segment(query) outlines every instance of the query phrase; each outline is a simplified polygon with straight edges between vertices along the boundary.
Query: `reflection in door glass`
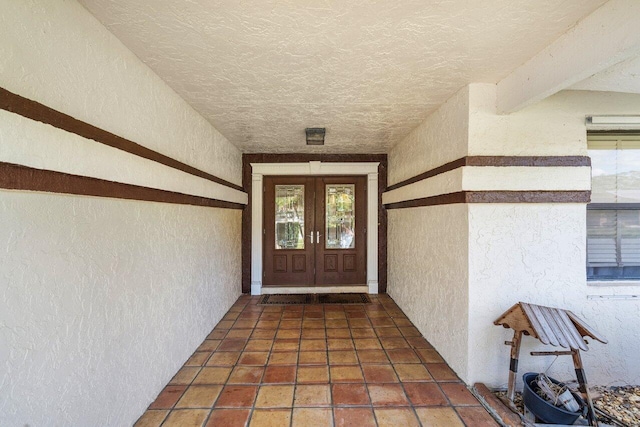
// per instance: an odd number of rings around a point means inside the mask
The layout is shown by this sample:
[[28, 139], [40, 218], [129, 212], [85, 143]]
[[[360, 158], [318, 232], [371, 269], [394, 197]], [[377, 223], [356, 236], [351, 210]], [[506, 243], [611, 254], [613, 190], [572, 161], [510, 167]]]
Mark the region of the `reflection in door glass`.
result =
[[304, 249], [304, 185], [275, 185], [275, 249]]
[[327, 249], [340, 249], [355, 248], [355, 184], [334, 184], [326, 186], [326, 238], [325, 243]]

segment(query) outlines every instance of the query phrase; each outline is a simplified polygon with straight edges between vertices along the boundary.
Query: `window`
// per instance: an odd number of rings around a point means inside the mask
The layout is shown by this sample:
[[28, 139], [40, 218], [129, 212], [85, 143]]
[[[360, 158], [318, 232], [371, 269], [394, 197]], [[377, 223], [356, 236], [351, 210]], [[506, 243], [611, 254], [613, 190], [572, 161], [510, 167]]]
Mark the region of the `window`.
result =
[[588, 139], [588, 148], [592, 163], [592, 191], [591, 202], [587, 208], [587, 280], [640, 280], [640, 135], [620, 134], [589, 134]]

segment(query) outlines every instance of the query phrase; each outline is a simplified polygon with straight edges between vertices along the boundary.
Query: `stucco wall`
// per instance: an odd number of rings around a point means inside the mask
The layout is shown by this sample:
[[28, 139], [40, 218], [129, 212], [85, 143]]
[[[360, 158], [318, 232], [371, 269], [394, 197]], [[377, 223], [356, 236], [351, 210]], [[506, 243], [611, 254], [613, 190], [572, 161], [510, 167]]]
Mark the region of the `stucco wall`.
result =
[[[496, 387], [506, 387], [509, 362], [509, 348], [503, 341], [512, 339], [513, 331], [493, 325], [493, 321], [511, 306], [519, 301], [570, 309], [579, 315], [586, 298], [586, 291], [584, 283], [584, 246], [581, 242], [586, 239], [586, 219], [584, 206], [572, 204], [469, 204], [469, 314], [469, 354], [474, 355], [469, 364], [469, 382], [481, 381]], [[528, 352], [538, 345], [537, 350], [553, 350], [542, 346], [535, 340], [526, 336], [522, 344], [520, 369], [522, 373], [532, 371], [544, 372], [555, 358], [529, 357]], [[570, 373], [567, 368], [572, 362], [570, 357], [562, 357], [554, 364], [555, 372]]]
[[[509, 347], [502, 344], [513, 336], [513, 331], [494, 326], [492, 322], [512, 305], [520, 301], [570, 309], [607, 338], [609, 343], [605, 345], [590, 339], [589, 352], [582, 352], [588, 379], [591, 384], [640, 384], [640, 369], [636, 356], [640, 351], [640, 347], [634, 327], [640, 318], [640, 305], [637, 300], [609, 299], [611, 295], [637, 295], [640, 287], [636, 285], [609, 287], [587, 285], [585, 275], [586, 214], [585, 206], [565, 204], [515, 205], [510, 204], [490, 205], [471, 204], [469, 208], [469, 301], [469, 355], [469, 382], [481, 381], [496, 387], [506, 387], [509, 362]], [[525, 336], [523, 343], [520, 366], [521, 373], [529, 371], [545, 371], [553, 363], [551, 372], [564, 379], [574, 378], [573, 365], [570, 357], [562, 357], [554, 362], [554, 357], [530, 357], [529, 351], [553, 350], [553, 347], [541, 345], [537, 340]], [[593, 299], [594, 295], [604, 295], [606, 299]]]
[[3, 244], [3, 254], [0, 258], [0, 293], [3, 308], [0, 316], [0, 426], [32, 425], [107, 426], [131, 425], [200, 343], [239, 295], [241, 215], [240, 211], [76, 196], [1, 191], [0, 196], [0, 240]]
[[468, 126], [469, 110], [469, 87], [467, 86], [460, 90], [435, 111], [421, 124], [399, 143], [391, 149], [388, 156], [389, 168], [388, 183], [391, 185], [467, 155]]
[[[388, 292], [411, 319], [428, 340], [434, 345], [460, 377], [466, 377], [468, 358], [467, 349], [468, 311], [468, 280], [467, 273], [468, 243], [467, 210], [465, 204], [392, 210], [388, 210]], [[401, 142], [389, 152], [389, 184], [393, 184], [467, 155], [468, 86], [453, 96]], [[452, 192], [460, 190], [462, 179], [461, 170], [450, 172], [386, 193], [383, 199], [385, 203]]]
[[388, 211], [388, 292], [423, 334], [462, 378], [467, 377], [467, 339], [469, 302], [467, 269], [468, 245], [467, 205], [462, 204], [393, 210]]
[[[589, 351], [583, 355], [589, 381], [593, 384], [640, 384], [640, 366], [635, 361], [640, 345], [633, 328], [639, 319], [640, 302], [623, 296], [639, 294], [639, 284], [609, 285], [587, 283], [585, 270], [586, 250], [586, 204], [507, 204], [503, 203], [436, 206], [389, 210], [389, 292], [463, 379], [469, 383], [480, 381], [495, 387], [506, 387], [510, 349], [503, 343], [513, 335], [508, 331], [493, 325], [493, 321], [513, 304], [523, 301], [571, 309], [609, 339], [608, 345], [592, 342]], [[496, 94], [494, 84], [472, 84], [454, 96], [390, 152], [390, 185], [463, 156], [587, 156], [585, 116], [601, 114], [639, 114], [640, 95], [570, 91], [560, 93], [519, 112], [508, 115], [496, 115]], [[553, 191], [579, 191], [591, 189], [589, 167], [464, 167], [385, 193], [382, 200], [390, 203], [464, 190]], [[534, 358], [528, 355], [529, 350], [543, 348], [534, 339], [524, 338], [520, 371], [544, 371], [553, 363], [550, 372], [564, 378], [573, 378], [571, 358]]]
[[553, 156], [586, 155], [585, 113], [577, 114], [566, 105], [561, 105], [554, 101], [557, 97], [545, 100], [526, 109], [507, 115], [496, 115], [496, 86], [489, 84], [471, 84], [469, 90], [469, 155], [538, 156]]
[[0, 81], [2, 87], [149, 148], [237, 184], [241, 184], [241, 153], [146, 66], [75, 0], [34, 0], [28, 1], [0, 0]]
[[[0, 240], [3, 244], [0, 275], [0, 425], [129, 425], [134, 422], [240, 294], [241, 211], [101, 198], [0, 190]], [[169, 88], [75, 1], [0, 1], [0, 86], [234, 183], [241, 183], [241, 153]], [[204, 196], [246, 202], [245, 194], [5, 111], [0, 111], [0, 161]]]
[[[483, 381], [493, 386], [506, 386], [510, 352], [502, 342], [512, 334], [492, 325], [493, 320], [517, 301], [523, 301], [571, 309], [610, 340], [607, 345], [591, 342], [589, 351], [583, 354], [588, 380], [593, 384], [640, 384], [640, 366], [636, 362], [636, 355], [640, 353], [640, 343], [631, 325], [637, 324], [640, 311], [640, 302], [636, 300], [612, 299], [614, 295], [637, 295], [640, 289], [637, 283], [617, 287], [588, 284], [586, 280], [586, 208], [584, 204], [499, 204], [501, 205], [469, 205], [469, 355], [469, 382]], [[470, 99], [469, 154], [502, 155], [587, 155], [585, 116], [595, 114], [639, 114], [639, 95], [570, 91], [561, 93], [512, 115], [500, 116], [495, 114], [495, 87], [491, 85], [472, 85]], [[554, 358], [533, 358], [527, 354], [533, 347], [542, 348], [534, 339], [525, 339], [520, 371], [546, 370]], [[571, 181], [549, 175], [535, 181], [540, 190], [559, 181], [578, 189], [591, 183], [579, 183], [590, 178], [580, 173]], [[564, 357], [555, 362], [551, 371], [564, 378], [573, 378], [571, 359]]]

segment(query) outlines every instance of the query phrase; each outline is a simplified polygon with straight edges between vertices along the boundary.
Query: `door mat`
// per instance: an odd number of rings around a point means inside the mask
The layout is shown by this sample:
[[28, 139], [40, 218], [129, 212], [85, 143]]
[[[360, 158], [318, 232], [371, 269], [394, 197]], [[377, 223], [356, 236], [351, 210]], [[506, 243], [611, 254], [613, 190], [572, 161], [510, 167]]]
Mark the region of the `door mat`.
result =
[[353, 293], [337, 293], [333, 294], [271, 294], [262, 296], [258, 304], [265, 305], [289, 305], [304, 304], [308, 305], [313, 304], [366, 304], [371, 303], [371, 301], [367, 294]]
[[332, 294], [318, 294], [318, 303], [323, 304], [367, 304], [371, 302], [367, 294], [355, 293], [336, 293]]
[[314, 296], [313, 294], [270, 294], [262, 296], [258, 304], [282, 305], [301, 304], [313, 304]]

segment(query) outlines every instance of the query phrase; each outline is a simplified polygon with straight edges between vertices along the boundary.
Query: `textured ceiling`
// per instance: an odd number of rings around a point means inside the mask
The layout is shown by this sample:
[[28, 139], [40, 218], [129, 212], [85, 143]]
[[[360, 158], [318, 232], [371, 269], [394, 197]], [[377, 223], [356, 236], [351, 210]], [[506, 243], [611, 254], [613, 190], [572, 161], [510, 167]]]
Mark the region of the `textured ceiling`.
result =
[[[288, 152], [373, 153], [386, 152], [460, 88], [471, 82], [497, 82], [602, 4], [605, 0], [300, 0], [267, 0], [261, 1], [217, 0], [79, 0], [82, 4], [143, 61], [231, 141], [245, 152]], [[304, 143], [304, 127], [327, 127], [325, 147], [307, 147]]]
[[640, 57], [636, 57], [617, 64], [605, 70], [590, 77], [579, 83], [572, 86], [571, 89], [578, 90], [606, 91], [632, 93], [640, 94]]

